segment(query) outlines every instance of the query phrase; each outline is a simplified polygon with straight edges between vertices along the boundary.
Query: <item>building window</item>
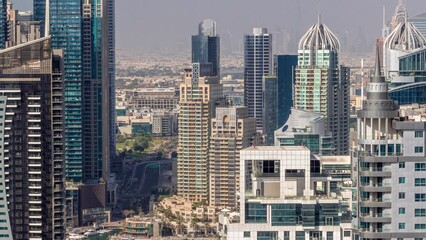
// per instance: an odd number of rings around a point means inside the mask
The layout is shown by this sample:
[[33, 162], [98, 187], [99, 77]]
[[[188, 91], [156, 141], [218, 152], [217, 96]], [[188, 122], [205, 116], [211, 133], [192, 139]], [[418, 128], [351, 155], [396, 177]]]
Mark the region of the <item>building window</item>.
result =
[[415, 186], [426, 186], [426, 178], [416, 178], [415, 181]]
[[405, 162], [399, 162], [399, 168], [405, 168]]
[[399, 223], [398, 228], [401, 229], [405, 229], [405, 223]]
[[415, 149], [415, 153], [423, 153], [423, 147], [421, 146], [416, 146]]
[[415, 209], [415, 217], [426, 217], [426, 209]]
[[272, 231], [261, 231], [257, 232], [257, 239], [260, 240], [273, 240], [278, 238], [278, 232]]
[[422, 138], [423, 136], [423, 131], [415, 131], [415, 138]]
[[426, 229], [426, 224], [415, 224], [415, 229]]
[[405, 192], [399, 192], [399, 199], [405, 199]]
[[418, 202], [426, 202], [426, 194], [424, 193], [416, 193], [415, 196], [415, 201]]
[[351, 235], [351, 231], [344, 231], [344, 237], [350, 237]]
[[405, 177], [399, 177], [399, 182], [400, 184], [404, 184], [405, 182]]
[[305, 240], [305, 232], [303, 231], [296, 231], [296, 240]]
[[426, 171], [426, 163], [415, 163], [415, 171]]
[[326, 234], [327, 234], [327, 236], [326, 240], [333, 240], [333, 232], [328, 231]]
[[250, 232], [248, 231], [244, 231], [244, 236], [245, 238], [250, 237]]
[[415, 240], [423, 240], [423, 238], [415, 238]]
[[288, 231], [284, 231], [284, 239], [282, 240], [290, 240], [290, 232]]
[[399, 208], [399, 214], [405, 214], [405, 208]]

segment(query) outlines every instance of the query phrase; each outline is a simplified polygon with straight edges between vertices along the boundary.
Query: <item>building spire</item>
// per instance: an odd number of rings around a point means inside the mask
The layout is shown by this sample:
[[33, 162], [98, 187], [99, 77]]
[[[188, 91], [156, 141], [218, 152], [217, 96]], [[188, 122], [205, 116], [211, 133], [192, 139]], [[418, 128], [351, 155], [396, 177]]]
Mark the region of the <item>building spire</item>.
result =
[[45, 32], [44, 36], [47, 37], [50, 35], [50, 0], [46, 0], [45, 7]]
[[380, 77], [382, 76], [381, 69], [381, 65], [380, 60], [381, 62], [380, 54], [380, 50], [378, 44], [376, 47], [376, 58], [375, 62], [376, 60], [375, 67], [375, 72], [374, 76], [376, 77]]

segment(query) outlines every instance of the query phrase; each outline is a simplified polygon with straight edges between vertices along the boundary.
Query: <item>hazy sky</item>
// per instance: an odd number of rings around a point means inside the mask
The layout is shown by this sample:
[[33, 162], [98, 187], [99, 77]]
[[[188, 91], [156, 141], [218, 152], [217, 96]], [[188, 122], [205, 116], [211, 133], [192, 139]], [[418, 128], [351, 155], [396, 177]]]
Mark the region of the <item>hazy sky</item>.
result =
[[[356, 45], [372, 45], [375, 38], [381, 34], [382, 22], [382, 5], [386, 6], [388, 21], [393, 14], [398, 1], [394, 0], [320, 0], [320, 5], [318, 0], [116, 0], [116, 37], [117, 49], [122, 52], [147, 53], [152, 53], [183, 50], [188, 52], [190, 48], [190, 36], [196, 33], [198, 23], [203, 19], [211, 18], [217, 21], [218, 32], [222, 37], [222, 45], [230, 44], [223, 41], [231, 42], [233, 48], [237, 48], [241, 45], [244, 33], [251, 33], [252, 27], [267, 27], [272, 34], [279, 31], [289, 32], [294, 39], [298, 40], [301, 36], [317, 19], [318, 8], [323, 22], [330, 27], [332, 31], [340, 35], [346, 34], [349, 44]], [[426, 5], [425, 0], [405, 0], [410, 17], [426, 11]], [[13, 0], [16, 9], [31, 9], [31, 0]]]

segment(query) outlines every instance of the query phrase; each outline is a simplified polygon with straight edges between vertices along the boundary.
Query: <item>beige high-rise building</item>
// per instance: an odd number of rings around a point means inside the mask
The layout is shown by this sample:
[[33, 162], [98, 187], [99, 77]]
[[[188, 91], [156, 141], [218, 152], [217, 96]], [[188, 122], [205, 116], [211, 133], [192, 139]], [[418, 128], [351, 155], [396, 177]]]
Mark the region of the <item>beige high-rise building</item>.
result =
[[178, 195], [182, 196], [193, 202], [207, 202], [209, 189], [208, 178], [208, 160], [211, 118], [215, 116], [215, 108], [220, 98], [222, 98], [222, 87], [217, 77], [200, 77], [200, 63], [194, 63], [192, 69], [185, 70], [184, 77], [184, 82], [180, 86], [180, 106], [179, 121], [178, 125], [179, 129], [178, 160]]
[[216, 207], [223, 209], [225, 208], [235, 210], [238, 208], [237, 193], [239, 190], [239, 176], [240, 166], [239, 162], [240, 150], [249, 147], [260, 140], [260, 136], [256, 131], [256, 119], [248, 117], [248, 111], [247, 107], [221, 107], [216, 109], [216, 117], [212, 119], [210, 143], [209, 164], [210, 205]]

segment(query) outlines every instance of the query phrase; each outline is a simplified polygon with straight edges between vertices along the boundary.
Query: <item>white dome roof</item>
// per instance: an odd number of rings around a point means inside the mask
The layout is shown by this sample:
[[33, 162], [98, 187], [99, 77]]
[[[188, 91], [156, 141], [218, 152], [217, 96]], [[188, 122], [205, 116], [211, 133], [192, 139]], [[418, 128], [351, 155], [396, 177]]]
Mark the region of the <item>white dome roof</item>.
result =
[[406, 21], [404, 22], [400, 22], [390, 35], [386, 38], [385, 42], [385, 46], [390, 49], [408, 51], [414, 50], [420, 48], [426, 47], [426, 39], [412, 23]]
[[321, 23], [317, 23], [312, 26], [304, 35], [301, 39], [299, 43], [299, 50], [340, 50], [340, 44], [338, 39], [326, 25]]

